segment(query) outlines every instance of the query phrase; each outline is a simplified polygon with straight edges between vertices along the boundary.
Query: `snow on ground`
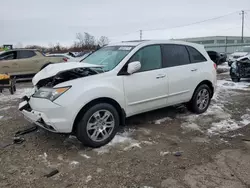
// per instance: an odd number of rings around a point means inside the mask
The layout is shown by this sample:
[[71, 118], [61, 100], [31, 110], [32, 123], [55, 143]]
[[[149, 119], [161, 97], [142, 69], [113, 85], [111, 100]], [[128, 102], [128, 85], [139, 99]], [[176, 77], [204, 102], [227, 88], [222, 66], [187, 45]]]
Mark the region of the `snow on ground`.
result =
[[[13, 108], [15, 108], [15, 106], [5, 106], [7, 107], [3, 107], [1, 108], [0, 106], [0, 111], [10, 110], [8, 109]], [[1, 101], [1, 100], [0, 99], [0, 101]]]
[[207, 132], [208, 132], [209, 135], [216, 135], [220, 133], [226, 133], [230, 131], [236, 130], [242, 127], [238, 125], [235, 121], [236, 120], [229, 119], [227, 120], [223, 120], [219, 122], [215, 123], [212, 123], [211, 129], [210, 127]]
[[218, 80], [217, 83], [217, 89], [224, 89], [239, 90], [250, 90], [250, 82], [245, 81], [237, 82], [237, 83], [230, 81], [222, 80]]
[[[238, 94], [236, 90], [250, 90], [250, 82], [243, 82], [235, 83], [231, 81], [222, 80], [218, 80], [217, 83], [216, 93], [215, 93], [210, 105], [208, 109], [205, 113], [198, 115], [193, 114], [181, 115], [178, 117], [185, 121], [181, 126], [184, 130], [189, 131], [202, 131], [206, 129], [205, 131], [209, 136], [224, 133], [238, 129], [250, 124], [250, 115], [246, 114], [241, 117], [242, 121], [237, 121], [231, 118], [230, 113], [226, 111], [225, 105], [229, 102], [227, 99], [233, 96]], [[204, 127], [198, 122], [202, 120], [204, 122], [211, 123], [211, 127]]]
[[167, 121], [171, 121], [173, 119], [169, 117], [164, 117], [166, 118], [159, 119], [154, 121], [154, 124], [159, 124], [163, 123]]
[[240, 122], [244, 125], [246, 125], [250, 124], [250, 115], [248, 114], [243, 114], [245, 115], [241, 116], [242, 121]]
[[100, 148], [94, 149], [94, 151], [98, 153], [98, 155], [104, 154], [109, 152], [111, 148], [118, 147], [116, 146], [123, 147], [121, 148], [125, 151], [129, 150], [133, 148], [141, 148], [140, 143], [136, 140], [132, 138], [132, 133], [133, 135], [134, 130], [130, 130], [122, 133], [118, 133], [113, 139], [113, 140], [106, 145]]
[[17, 89], [16, 93], [12, 95], [10, 93], [8, 90], [4, 90], [3, 93], [0, 93], [0, 102], [8, 102], [8, 101], [21, 99], [22, 97], [26, 95], [30, 95], [32, 91], [32, 88], [25, 88], [21, 89]]
[[3, 117], [4, 116], [0, 116], [0, 121]]

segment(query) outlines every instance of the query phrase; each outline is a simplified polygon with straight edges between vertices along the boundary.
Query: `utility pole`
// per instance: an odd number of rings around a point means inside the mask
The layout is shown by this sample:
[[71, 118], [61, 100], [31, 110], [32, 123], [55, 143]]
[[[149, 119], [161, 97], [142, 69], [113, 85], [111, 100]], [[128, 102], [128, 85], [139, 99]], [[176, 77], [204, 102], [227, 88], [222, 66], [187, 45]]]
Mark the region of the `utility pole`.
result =
[[140, 40], [142, 40], [142, 30], [140, 30]]
[[244, 20], [245, 12], [243, 9], [240, 14], [241, 16], [242, 14], [242, 29], [241, 40], [243, 44], [244, 42]]

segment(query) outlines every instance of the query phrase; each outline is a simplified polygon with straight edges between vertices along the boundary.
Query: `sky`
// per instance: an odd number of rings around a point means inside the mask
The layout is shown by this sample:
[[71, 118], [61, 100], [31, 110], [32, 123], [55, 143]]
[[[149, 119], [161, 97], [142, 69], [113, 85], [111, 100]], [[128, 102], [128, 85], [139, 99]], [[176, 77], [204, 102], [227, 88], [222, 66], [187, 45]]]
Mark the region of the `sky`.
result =
[[[68, 46], [72, 45], [76, 39], [76, 33], [82, 33], [87, 32], [98, 38], [103, 35], [108, 37], [112, 43], [125, 40], [138, 40], [140, 36], [139, 30], [142, 30], [142, 39], [163, 39], [210, 36], [241, 36], [241, 15], [238, 14], [242, 10], [246, 10], [245, 23], [245, 28], [244, 32], [246, 36], [250, 36], [250, 0], [211, 0], [207, 1], [201, 0], [113, 0], [0, 0], [0, 45], [5, 44], [22, 45], [24, 46], [34, 44], [47, 46], [58, 43]], [[223, 16], [222, 18], [188, 26], [183, 26], [196, 22], [213, 18]]]

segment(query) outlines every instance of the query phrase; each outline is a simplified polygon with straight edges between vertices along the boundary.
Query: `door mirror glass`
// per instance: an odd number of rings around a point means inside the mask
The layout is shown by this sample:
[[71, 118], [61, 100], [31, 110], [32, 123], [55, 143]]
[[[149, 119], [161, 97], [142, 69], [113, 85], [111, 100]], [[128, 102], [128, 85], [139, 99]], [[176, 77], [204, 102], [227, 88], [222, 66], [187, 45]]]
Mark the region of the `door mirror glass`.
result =
[[128, 65], [127, 72], [130, 74], [132, 74], [140, 70], [141, 66], [141, 63], [138, 61], [133, 61], [135, 62], [130, 62]]

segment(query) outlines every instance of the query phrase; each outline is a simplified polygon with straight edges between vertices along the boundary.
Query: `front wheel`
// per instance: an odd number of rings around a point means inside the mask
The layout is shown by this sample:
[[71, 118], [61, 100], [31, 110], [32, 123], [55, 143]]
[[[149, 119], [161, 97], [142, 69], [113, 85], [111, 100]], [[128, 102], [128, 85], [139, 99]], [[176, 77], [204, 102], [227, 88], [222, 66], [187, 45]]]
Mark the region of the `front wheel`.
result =
[[191, 100], [188, 104], [188, 106], [189, 110], [197, 114], [200, 114], [205, 112], [209, 106], [211, 99], [212, 94], [211, 90], [208, 85], [204, 84], [204, 85], [199, 86], [195, 91]]
[[77, 130], [76, 135], [77, 137], [84, 145], [95, 148], [100, 147], [108, 143], [113, 139], [116, 134], [117, 133], [120, 121], [119, 120], [119, 116], [117, 111], [112, 105], [105, 103], [101, 103], [93, 106], [88, 109], [83, 115], [77, 126]]

